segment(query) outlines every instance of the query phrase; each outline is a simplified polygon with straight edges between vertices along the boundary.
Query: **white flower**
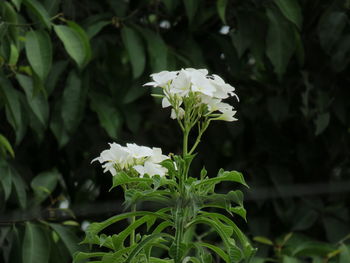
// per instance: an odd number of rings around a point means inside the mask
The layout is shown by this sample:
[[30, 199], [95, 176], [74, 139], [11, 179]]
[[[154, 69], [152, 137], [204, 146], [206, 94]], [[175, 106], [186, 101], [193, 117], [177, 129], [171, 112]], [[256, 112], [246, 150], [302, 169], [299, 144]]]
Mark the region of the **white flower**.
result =
[[[239, 102], [238, 96], [234, 93], [235, 89], [234, 87], [227, 83], [218, 75], [208, 75], [208, 71], [205, 69], [200, 69], [186, 68], [179, 71], [163, 71], [159, 73], [150, 75], [154, 81], [144, 85], [149, 85], [163, 88], [163, 94], [162, 107], [165, 108], [171, 106], [172, 108], [170, 117], [173, 119], [181, 119], [185, 117], [185, 112], [189, 112], [187, 116], [194, 118], [193, 113], [199, 117], [204, 116], [216, 120], [233, 121], [237, 120], [234, 116], [236, 112], [231, 105], [222, 101], [230, 97], [236, 97]], [[208, 107], [203, 107], [204, 104]]]
[[237, 95], [234, 92], [235, 88], [228, 84], [224, 82], [224, 81], [220, 76], [213, 74], [212, 79], [210, 79], [210, 81], [215, 88], [214, 96], [217, 98], [224, 99], [228, 98], [230, 96], [234, 96], [239, 100]]
[[142, 177], [146, 174], [147, 174], [150, 176], [158, 175], [161, 176], [165, 176], [166, 172], [167, 174], [167, 169], [162, 166], [159, 164], [148, 161], [147, 161], [143, 164], [145, 165], [137, 165], [132, 167], [140, 174], [141, 178]]
[[227, 122], [237, 121], [238, 119], [234, 117], [236, 113], [236, 111], [231, 110], [225, 111], [224, 111], [222, 115], [216, 119], [218, 120], [229, 121]]
[[128, 152], [129, 152], [132, 157], [132, 158], [137, 159], [145, 157], [147, 157], [151, 156], [153, 152], [151, 148], [144, 146], [140, 146], [134, 143], [132, 144], [128, 143], [126, 147]]
[[181, 97], [186, 97], [191, 90], [191, 80], [185, 70], [181, 70], [177, 77], [173, 79], [173, 80], [170, 87], [169, 92], [173, 94], [177, 94]]
[[152, 77], [154, 81], [153, 82], [149, 82], [143, 85], [146, 86], [161, 87], [163, 88], [172, 80], [177, 76], [178, 72], [179, 71], [161, 71], [161, 72], [153, 74], [150, 76]]
[[124, 170], [125, 171], [129, 170], [133, 168], [142, 176], [145, 174], [152, 176], [156, 174], [163, 176], [167, 173], [167, 169], [158, 164], [170, 157], [163, 155], [161, 149], [155, 147], [151, 148], [144, 146], [140, 146], [134, 143], [132, 144], [127, 144], [126, 146], [122, 146], [116, 143], [110, 143], [110, 149], [103, 151], [100, 156], [92, 160], [92, 162], [99, 161], [104, 169], [104, 172], [110, 172], [114, 176], [120, 171]]
[[183, 118], [185, 114], [185, 110], [183, 108], [179, 107], [178, 109], [178, 113], [177, 115], [175, 109], [172, 109], [171, 112], [171, 118], [174, 119], [181, 119]]

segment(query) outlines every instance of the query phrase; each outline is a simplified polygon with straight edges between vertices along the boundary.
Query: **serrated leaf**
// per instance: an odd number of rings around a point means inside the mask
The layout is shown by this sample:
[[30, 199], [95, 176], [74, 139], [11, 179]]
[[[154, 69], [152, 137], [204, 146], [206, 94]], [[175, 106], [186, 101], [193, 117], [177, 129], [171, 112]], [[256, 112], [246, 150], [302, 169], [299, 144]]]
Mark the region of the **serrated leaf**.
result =
[[86, 49], [86, 44], [79, 33], [74, 29], [70, 27], [63, 25], [56, 25], [55, 24], [54, 29], [57, 35], [62, 42], [64, 46], [66, 51], [69, 55], [77, 64], [81, 70], [85, 65], [85, 64], [88, 60], [89, 55], [89, 51], [87, 50]]
[[298, 0], [274, 0], [276, 4], [279, 8], [283, 14], [286, 18], [297, 26], [299, 30], [301, 30], [302, 20], [302, 15], [300, 6]]
[[27, 222], [25, 225], [25, 231], [23, 243], [23, 262], [30, 263], [44, 263], [48, 262], [50, 249], [48, 240], [46, 235], [43, 229], [38, 225]]
[[160, 237], [167, 237], [171, 238], [173, 237], [168, 234], [162, 233], [158, 233], [154, 234], [151, 234], [151, 235], [144, 238], [130, 253], [128, 257], [125, 262], [126, 263], [131, 263], [132, 261], [138, 254], [147, 244]]
[[214, 245], [208, 243], [202, 242], [197, 242], [197, 244], [203, 247], [209, 248], [211, 250], [221, 257], [226, 263], [230, 263], [228, 255], [220, 248]]
[[51, 22], [50, 17], [48, 13], [44, 7], [39, 1], [35, 0], [24, 0], [24, 2], [23, 2], [32, 13], [36, 16], [37, 16], [40, 21], [49, 29], [51, 29]]
[[[89, 259], [92, 258], [101, 258], [109, 253], [103, 252], [94, 252], [90, 253], [82, 252], [78, 252], [74, 255], [73, 259], [73, 263], [79, 263], [83, 260]], [[91, 262], [90, 260], [89, 262]]]
[[197, 187], [209, 184], [216, 184], [227, 181], [236, 182], [248, 187], [248, 186], [246, 183], [242, 174], [236, 171], [230, 171], [232, 172], [225, 171], [222, 169], [221, 168], [217, 177], [216, 177], [203, 180], [194, 182], [193, 185], [195, 185]]
[[50, 71], [52, 63], [52, 46], [51, 41], [49, 35], [45, 31], [41, 30], [34, 31], [28, 31], [25, 37], [26, 39], [25, 45], [26, 55], [30, 64], [35, 72], [43, 82], [45, 80]]
[[138, 78], [143, 73], [145, 66], [146, 63], [144, 47], [141, 36], [139, 35], [137, 31], [130, 27], [124, 26], [121, 31], [121, 33], [122, 39], [129, 56], [132, 67], [133, 76], [134, 78]]

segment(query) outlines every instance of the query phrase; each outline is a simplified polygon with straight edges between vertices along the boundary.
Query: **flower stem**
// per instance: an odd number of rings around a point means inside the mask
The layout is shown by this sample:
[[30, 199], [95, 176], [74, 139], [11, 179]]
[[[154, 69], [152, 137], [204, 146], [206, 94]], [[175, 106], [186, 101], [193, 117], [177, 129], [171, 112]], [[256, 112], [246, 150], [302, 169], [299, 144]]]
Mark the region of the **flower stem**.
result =
[[183, 145], [183, 156], [187, 155], [188, 153], [188, 137], [189, 133], [188, 129], [185, 128], [184, 132]]
[[204, 122], [203, 126], [200, 130], [197, 138], [194, 144], [191, 149], [190, 148], [189, 154], [192, 154], [200, 142], [201, 140], [201, 138], [204, 132], [205, 132], [209, 125], [210, 121], [211, 120], [208, 120]]
[[[130, 235], [130, 246], [134, 245], [135, 241], [135, 229], [133, 229]], [[131, 212], [136, 212], [136, 204], [133, 204], [131, 207]], [[130, 225], [132, 225], [135, 221], [135, 216], [132, 216], [131, 219]]]

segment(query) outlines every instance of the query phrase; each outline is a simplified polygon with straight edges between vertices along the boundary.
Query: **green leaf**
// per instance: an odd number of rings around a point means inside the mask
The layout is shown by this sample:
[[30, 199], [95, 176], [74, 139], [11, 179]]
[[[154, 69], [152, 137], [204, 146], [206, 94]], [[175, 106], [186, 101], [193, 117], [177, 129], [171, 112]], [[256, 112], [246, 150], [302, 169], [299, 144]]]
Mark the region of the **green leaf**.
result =
[[23, 262], [30, 263], [44, 263], [48, 262], [50, 249], [48, 239], [44, 231], [41, 226], [27, 222], [25, 225], [25, 232], [23, 242]]
[[147, 216], [140, 217], [142, 218], [136, 220], [135, 222], [131, 224], [127, 227], [121, 232], [119, 233], [113, 241], [114, 247], [115, 245], [115, 250], [117, 250], [123, 247], [125, 239], [136, 229], [140, 226], [145, 223], [148, 223], [151, 219], [154, 223], [155, 216], [145, 215]]
[[217, 11], [220, 18], [222, 22], [222, 23], [226, 25], [227, 24], [226, 19], [226, 9], [228, 2], [227, 0], [217, 0], [216, 4], [217, 6]]
[[2, 186], [4, 193], [5, 200], [6, 202], [11, 193], [12, 187], [12, 179], [10, 167], [8, 166], [6, 162], [0, 161], [0, 182]]
[[9, 80], [4, 78], [0, 77], [0, 88], [2, 91], [4, 95], [5, 100], [6, 110], [12, 118], [13, 122], [14, 129], [18, 129], [21, 124], [22, 118], [21, 111], [21, 107], [18, 93]]
[[35, 31], [28, 31], [26, 35], [25, 49], [28, 60], [34, 71], [39, 77], [43, 81], [45, 80], [50, 71], [52, 62], [52, 46], [51, 41], [49, 35], [45, 31], [41, 30]]
[[31, 187], [33, 190], [35, 194], [37, 201], [40, 203], [46, 199], [53, 192], [56, 187], [60, 175], [57, 171], [53, 170], [53, 171], [42, 172], [32, 179], [31, 183]]
[[41, 21], [48, 29], [51, 29], [52, 23], [51, 25], [51, 20], [48, 13], [42, 4], [36, 0], [23, 0], [28, 9]]
[[[79, 263], [83, 260], [89, 259], [92, 258], [100, 258], [108, 254], [109, 253], [103, 252], [93, 252], [91, 253], [79, 252], [75, 254], [73, 258], [73, 263]], [[89, 262], [91, 262], [90, 260]]]
[[266, 53], [268, 57], [274, 66], [274, 70], [279, 77], [283, 75], [286, 70], [287, 66], [292, 55], [295, 50], [295, 44], [293, 28], [290, 25], [279, 13], [278, 10], [272, 9], [267, 9], [267, 16], [269, 19], [269, 25], [267, 34], [266, 39]]
[[86, 29], [86, 33], [89, 39], [91, 39], [95, 36], [106, 26], [111, 24], [111, 21], [99, 21], [97, 22], [96, 22], [91, 25]]
[[172, 236], [168, 234], [162, 233], [155, 233], [157, 234], [152, 234], [143, 239], [131, 252], [125, 262], [126, 263], [131, 263], [132, 261], [138, 254], [147, 244], [160, 237], [167, 237], [172, 238]]
[[49, 105], [47, 100], [42, 93], [36, 94], [35, 93], [33, 80], [27, 76], [21, 74], [17, 74], [16, 77], [18, 81], [24, 90], [26, 95], [27, 101], [30, 107], [35, 115], [43, 126], [46, 127], [47, 121], [48, 121], [49, 111]]
[[169, 252], [169, 256], [174, 259], [175, 262], [181, 262], [181, 261], [185, 255], [186, 249], [187, 251], [187, 246], [186, 244], [181, 242], [177, 243], [174, 241], [170, 247]]
[[199, 6], [199, 0], [183, 0], [185, 7], [187, 16], [189, 20], [189, 23], [192, 24], [193, 22], [194, 16], [195, 16]]
[[292, 256], [320, 256], [324, 257], [335, 250], [335, 246], [332, 245], [327, 243], [322, 242], [310, 241], [306, 241], [297, 246], [295, 250], [293, 251]]
[[65, 69], [67, 68], [68, 62], [67, 60], [59, 60], [61, 61], [54, 62], [54, 63], [46, 81], [45, 86], [46, 86], [47, 94], [50, 95], [53, 91], [60, 80], [60, 78]]
[[168, 47], [160, 35], [150, 30], [144, 29], [144, 27], [141, 31], [141, 32], [147, 43], [147, 48], [149, 56], [149, 59], [152, 69], [153, 72], [157, 72], [168, 69], [167, 68]]
[[86, 55], [84, 63], [84, 66], [88, 64], [88, 63], [91, 59], [92, 55], [92, 52], [89, 38], [88, 38], [87, 34], [83, 28], [76, 23], [72, 21], [66, 21], [69, 27], [76, 31], [78, 33], [81, 40], [84, 46], [84, 48]]
[[242, 174], [236, 171], [231, 171], [229, 172], [222, 169], [220, 169], [220, 170], [217, 177], [212, 178], [194, 182], [193, 185], [194, 186], [198, 187], [209, 184], [217, 184], [226, 181], [236, 182], [248, 187], [248, 186], [246, 183]]
[[89, 50], [86, 49], [86, 44], [80, 33], [75, 30], [74, 28], [63, 25], [56, 25], [55, 24], [54, 29], [57, 35], [62, 42], [66, 50], [69, 55], [77, 64], [81, 69], [84, 67], [87, 62], [89, 58]]
[[78, 246], [79, 240], [79, 239], [68, 227], [57, 224], [55, 224], [51, 223], [50, 226], [58, 235], [71, 255], [72, 255], [77, 251], [79, 250], [79, 244]]
[[261, 236], [256, 236], [252, 239], [255, 241], [266, 245], [272, 246], [274, 245], [272, 241], [269, 239], [265, 237]]
[[349, 246], [345, 245], [346, 244], [341, 244], [340, 248], [341, 252], [339, 258], [339, 263], [347, 263], [350, 257], [350, 250]]
[[18, 61], [19, 56], [19, 52], [16, 46], [17, 45], [15, 45], [11, 43], [10, 46], [10, 56], [8, 64], [12, 66], [16, 65]]
[[[7, 22], [15, 24], [19, 23], [18, 22], [18, 15], [16, 11], [15, 11], [10, 3], [6, 1], [0, 1], [0, 10], [1, 20]], [[18, 28], [15, 26], [5, 27], [9, 32], [10, 36], [13, 43], [18, 44], [19, 32]]]
[[18, 200], [19, 204], [21, 208], [26, 208], [27, 199], [26, 190], [26, 186], [24, 181], [17, 172], [14, 168], [10, 167], [10, 171], [12, 180], [13, 186], [14, 187], [16, 196]]
[[214, 245], [208, 243], [202, 242], [197, 242], [196, 244], [200, 245], [200, 246], [208, 248], [214, 252], [222, 258], [226, 263], [230, 263], [228, 255], [220, 248]]
[[283, 255], [282, 262], [283, 263], [301, 263], [301, 261], [299, 259], [285, 255]]
[[137, 31], [130, 27], [124, 26], [121, 31], [121, 33], [122, 39], [129, 56], [132, 67], [133, 75], [134, 78], [137, 78], [142, 75], [143, 72], [145, 67], [146, 61], [145, 56], [144, 45], [140, 36]]
[[90, 93], [91, 105], [91, 109], [96, 112], [101, 126], [102, 126], [110, 137], [115, 139], [118, 138], [119, 131], [121, 127], [123, 120], [121, 115], [110, 97], [107, 97], [103, 95], [95, 93]]
[[11, 0], [12, 2], [15, 6], [18, 11], [20, 11], [20, 7], [21, 7], [22, 0]]
[[321, 45], [324, 50], [330, 54], [339, 41], [340, 38], [348, 22], [348, 16], [343, 12], [325, 12], [319, 21], [318, 29], [318, 33], [320, 40]]
[[327, 113], [322, 113], [317, 115], [317, 117], [314, 122], [315, 122], [316, 127], [315, 136], [317, 136], [323, 133], [328, 126], [330, 121], [330, 116], [329, 112], [325, 112]]
[[300, 6], [298, 0], [274, 0], [276, 4], [279, 8], [283, 14], [286, 18], [297, 26], [299, 30], [301, 30], [302, 22], [302, 15]]
[[14, 150], [13, 149], [10, 143], [7, 139], [8, 138], [4, 137], [1, 133], [0, 136], [0, 149], [2, 149], [5, 154], [7, 150], [8, 154], [9, 152], [11, 156], [13, 159], [15, 156]]
[[62, 105], [62, 110], [61, 115], [64, 125], [66, 129], [69, 133], [73, 133], [76, 129], [81, 121], [83, 112], [82, 107], [85, 103], [84, 102], [85, 100], [83, 91], [81, 78], [78, 75], [74, 69], [69, 73], [66, 86], [63, 92]]
[[96, 235], [101, 231], [107, 227], [115, 223], [133, 216], [146, 216], [144, 215], [156, 216], [165, 220], [169, 219], [168, 218], [167, 216], [163, 214], [158, 212], [138, 211], [136, 212], [130, 212], [117, 215], [110, 218], [102, 222], [96, 223], [92, 223], [88, 228], [86, 232], [87, 233], [87, 237], [86, 238], [82, 243], [88, 243], [90, 237], [92, 237]]

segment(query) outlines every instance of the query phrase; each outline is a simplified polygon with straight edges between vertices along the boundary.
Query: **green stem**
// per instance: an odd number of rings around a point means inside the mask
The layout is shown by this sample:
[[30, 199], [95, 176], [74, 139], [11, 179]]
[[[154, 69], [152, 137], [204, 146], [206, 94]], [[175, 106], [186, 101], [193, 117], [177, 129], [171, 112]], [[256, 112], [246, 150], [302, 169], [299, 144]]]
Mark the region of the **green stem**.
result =
[[[134, 245], [135, 241], [135, 229], [133, 229], [130, 235], [130, 246]], [[131, 212], [136, 212], [136, 204], [133, 204], [131, 207]], [[132, 225], [135, 221], [135, 216], [133, 216], [132, 215], [130, 224]]]
[[183, 156], [187, 155], [188, 153], [188, 137], [189, 133], [188, 129], [185, 128], [184, 132], [183, 145]]
[[203, 126], [199, 133], [197, 138], [194, 144], [191, 149], [190, 148], [189, 154], [192, 154], [200, 142], [201, 140], [201, 138], [204, 133], [208, 127], [210, 122], [210, 120], [206, 120], [208, 121], [205, 121]]

